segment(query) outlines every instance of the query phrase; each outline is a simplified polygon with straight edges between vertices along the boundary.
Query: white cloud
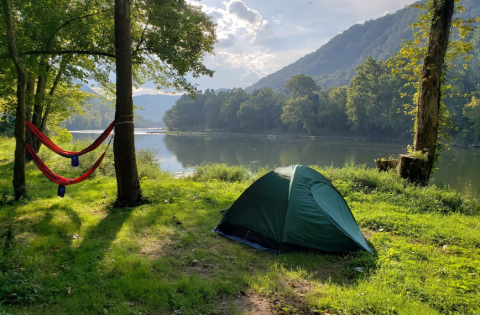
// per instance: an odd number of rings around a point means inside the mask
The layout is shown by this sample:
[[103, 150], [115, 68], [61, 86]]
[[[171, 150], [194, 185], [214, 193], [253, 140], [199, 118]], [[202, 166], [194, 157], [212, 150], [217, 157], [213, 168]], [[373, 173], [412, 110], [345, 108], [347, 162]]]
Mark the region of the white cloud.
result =
[[378, 18], [386, 16], [394, 12], [392, 10], [388, 10], [386, 11], [382, 14], [378, 16]]
[[283, 15], [282, 14], [278, 14], [272, 17], [272, 21], [273, 23], [278, 25], [279, 24], [280, 24], [283, 18]]
[[268, 23], [258, 11], [250, 8], [242, 0], [230, 0], [228, 1], [222, 1], [219, 7], [201, 4], [203, 11], [212, 16], [217, 25], [216, 31], [218, 39], [228, 39], [231, 35], [249, 37], [250, 41], [253, 41], [256, 37], [256, 33], [267, 25]]
[[215, 47], [216, 49], [223, 48], [227, 48], [233, 46], [235, 42], [235, 35], [231, 34], [229, 34], [228, 33], [227, 38], [221, 38]]
[[260, 46], [255, 46], [252, 51], [244, 53], [232, 53], [224, 51], [217, 53], [216, 60], [217, 64], [226, 64], [231, 68], [240, 69], [244, 70], [240, 78], [243, 80], [248, 76], [254, 75], [259, 78], [260, 78], [270, 73], [276, 65], [272, 65], [270, 61], [274, 59], [275, 55], [269, 52], [268, 48], [266, 49]]
[[355, 24], [359, 24], [362, 25], [366, 22], [365, 18], [363, 18], [363, 19], [355, 23]]
[[149, 87], [143, 86], [145, 87], [133, 88], [132, 91], [133, 96], [146, 95], [146, 94], [151, 95], [177, 95], [175, 94], [169, 93], [165, 91], [160, 90], [154, 87]]
[[232, 14], [237, 16], [237, 17], [250, 23], [254, 25], [258, 25], [261, 24], [262, 20], [262, 16], [260, 15], [258, 11], [248, 8], [243, 1], [239, 0], [231, 0], [230, 2], [226, 3], [228, 12]]

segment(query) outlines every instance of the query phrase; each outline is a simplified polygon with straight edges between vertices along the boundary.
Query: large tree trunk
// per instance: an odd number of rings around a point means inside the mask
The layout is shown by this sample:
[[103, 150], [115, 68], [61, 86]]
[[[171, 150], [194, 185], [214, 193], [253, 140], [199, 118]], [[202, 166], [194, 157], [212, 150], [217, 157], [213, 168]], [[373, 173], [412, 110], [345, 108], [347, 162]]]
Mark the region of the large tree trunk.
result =
[[418, 106], [417, 120], [414, 150], [423, 152], [427, 154], [427, 158], [424, 182], [428, 182], [434, 162], [434, 158], [436, 147], [441, 96], [441, 89], [444, 60], [447, 49], [452, 18], [454, 12], [455, 0], [433, 0], [433, 18], [428, 43], [428, 48], [427, 55], [424, 61]]
[[26, 75], [24, 66], [21, 60], [16, 46], [15, 33], [10, 0], [3, 0], [4, 11], [8, 42], [8, 49], [15, 66], [17, 74], [17, 102], [15, 126], [15, 133], [16, 141], [13, 184], [15, 200], [19, 200], [22, 197], [26, 196], [25, 169], [25, 119], [25, 101]]
[[141, 197], [140, 187], [139, 182], [136, 163], [134, 139], [133, 107], [132, 92], [132, 66], [130, 24], [130, 0], [115, 0], [115, 44], [116, 66], [116, 108], [115, 117], [116, 123], [115, 130], [114, 153], [115, 166], [117, 183], [117, 200], [122, 203], [135, 203], [139, 201]]

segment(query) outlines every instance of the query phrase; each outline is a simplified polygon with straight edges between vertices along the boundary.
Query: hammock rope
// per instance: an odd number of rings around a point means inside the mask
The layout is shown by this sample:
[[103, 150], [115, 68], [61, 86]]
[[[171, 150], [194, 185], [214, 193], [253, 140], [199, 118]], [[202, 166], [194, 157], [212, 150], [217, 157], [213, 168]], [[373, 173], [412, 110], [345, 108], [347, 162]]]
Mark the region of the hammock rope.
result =
[[86, 148], [82, 150], [77, 152], [64, 150], [54, 143], [32, 123], [30, 121], [26, 121], [26, 125], [31, 131], [34, 136], [43, 144], [51, 150], [56, 153], [64, 157], [71, 158], [72, 160], [72, 166], [77, 167], [79, 163], [78, 157], [84, 154], [92, 151], [96, 149], [111, 133], [115, 126], [115, 119], [107, 128], [91, 145]]
[[34, 162], [47, 179], [59, 185], [57, 196], [64, 197], [66, 191], [65, 186], [79, 183], [89, 178], [96, 170], [103, 160], [110, 144], [110, 141], [107, 148], [104, 152], [96, 162], [89, 170], [79, 177], [74, 179], [64, 177], [54, 173], [40, 158], [30, 144], [26, 143], [26, 148], [29, 153], [32, 157]]
[[[41, 159], [30, 144], [24, 141], [27, 151], [28, 152], [39, 169], [47, 179], [59, 185], [57, 195], [61, 197], [64, 197], [66, 190], [65, 186], [79, 183], [89, 178], [99, 166], [103, 160], [113, 138], [111, 137], [106, 149], [100, 157], [90, 169], [78, 178], [72, 179], [55, 174]], [[64, 157], [72, 158], [72, 166], [79, 166], [78, 156], [79, 156], [92, 151], [98, 147], [110, 134], [115, 126], [115, 121], [113, 121], [103, 133], [89, 146], [81, 151], [76, 152], [64, 150], [55, 144], [34, 125], [30, 121], [25, 121], [28, 127], [41, 143], [54, 152]]]

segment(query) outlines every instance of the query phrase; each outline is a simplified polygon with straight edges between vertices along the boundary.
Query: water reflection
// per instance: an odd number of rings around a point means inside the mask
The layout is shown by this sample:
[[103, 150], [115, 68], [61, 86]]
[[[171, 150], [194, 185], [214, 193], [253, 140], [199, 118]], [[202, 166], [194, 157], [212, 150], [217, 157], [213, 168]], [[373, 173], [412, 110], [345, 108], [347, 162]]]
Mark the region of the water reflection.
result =
[[[384, 143], [343, 139], [268, 138], [245, 137], [235, 136], [197, 136], [150, 134], [142, 133], [135, 136], [136, 145], [137, 149], [148, 148], [155, 150], [163, 169], [173, 172], [183, 171], [187, 168], [205, 162], [226, 163], [232, 165], [243, 165], [255, 170], [266, 165], [270, 167], [297, 164], [341, 167], [353, 161], [357, 164], [365, 164], [369, 167], [374, 167], [374, 159], [379, 158], [397, 157], [401, 153], [406, 152], [406, 144]], [[443, 158], [439, 165], [440, 170], [435, 174], [434, 183], [448, 185], [480, 194], [480, 150], [475, 150], [452, 148], [452, 150], [442, 154]], [[97, 135], [74, 133], [74, 139], [96, 138]]]

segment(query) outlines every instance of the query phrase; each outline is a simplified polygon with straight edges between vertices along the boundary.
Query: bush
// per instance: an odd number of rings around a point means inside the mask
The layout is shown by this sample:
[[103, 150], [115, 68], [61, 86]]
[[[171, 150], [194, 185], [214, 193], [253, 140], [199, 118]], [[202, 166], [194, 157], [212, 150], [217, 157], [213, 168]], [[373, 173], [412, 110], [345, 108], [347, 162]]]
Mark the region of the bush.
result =
[[158, 179], [166, 174], [161, 170], [159, 161], [157, 156], [157, 152], [152, 149], [141, 149], [136, 152], [136, 156], [138, 173], [140, 179]]
[[229, 166], [223, 163], [222, 164], [204, 163], [194, 168], [194, 172], [192, 178], [196, 181], [201, 181], [218, 180], [232, 182], [247, 180], [250, 178], [250, 173], [249, 169], [243, 166]]
[[311, 166], [315, 169], [320, 172], [332, 182], [344, 197], [354, 195], [362, 198], [366, 195], [374, 195], [381, 196], [381, 200], [394, 200], [398, 204], [414, 210], [418, 212], [430, 212], [449, 213], [456, 212], [470, 215], [474, 215], [480, 212], [480, 201], [476, 198], [472, 198], [456, 190], [448, 188], [439, 188], [435, 186], [418, 186], [409, 183], [403, 179], [393, 170], [386, 172], [379, 172], [375, 169], [370, 169], [363, 165], [357, 165], [351, 164], [341, 168], [321, 168], [317, 166]]

